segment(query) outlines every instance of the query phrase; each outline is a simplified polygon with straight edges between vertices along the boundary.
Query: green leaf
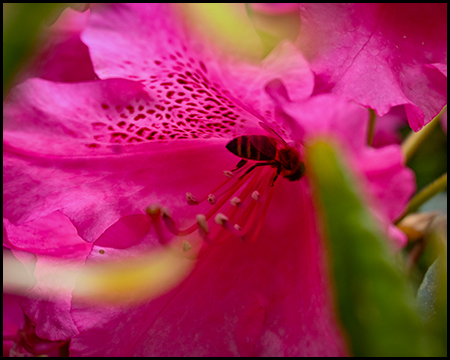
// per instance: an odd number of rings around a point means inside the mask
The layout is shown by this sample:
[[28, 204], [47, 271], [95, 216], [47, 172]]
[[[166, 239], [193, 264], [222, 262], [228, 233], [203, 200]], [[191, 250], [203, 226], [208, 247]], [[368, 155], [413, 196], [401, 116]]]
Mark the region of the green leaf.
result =
[[428, 247], [434, 247], [433, 251], [439, 254], [437, 258], [428, 269], [418, 290], [417, 297], [417, 307], [422, 320], [425, 325], [429, 347], [435, 349], [435, 356], [447, 356], [447, 248], [446, 244], [447, 240], [447, 233], [446, 229], [447, 225], [446, 219], [443, 215], [439, 226], [434, 226], [433, 230], [427, 239]]
[[388, 241], [379, 230], [369, 210], [360, 197], [356, 182], [342, 162], [334, 148], [324, 141], [318, 141], [307, 148], [307, 167], [312, 180], [326, 234], [330, 264], [330, 275], [335, 288], [336, 307], [347, 339], [350, 353], [356, 356], [420, 356], [430, 354], [423, 336], [424, 328], [415, 310], [415, 301], [406, 277], [388, 245]]
[[44, 23], [50, 19], [54, 20], [65, 7], [63, 3], [9, 3], [3, 5], [3, 97], [6, 94], [13, 80], [20, 68], [24, 66], [29, 58], [33, 55], [39, 43], [42, 39], [41, 31]]

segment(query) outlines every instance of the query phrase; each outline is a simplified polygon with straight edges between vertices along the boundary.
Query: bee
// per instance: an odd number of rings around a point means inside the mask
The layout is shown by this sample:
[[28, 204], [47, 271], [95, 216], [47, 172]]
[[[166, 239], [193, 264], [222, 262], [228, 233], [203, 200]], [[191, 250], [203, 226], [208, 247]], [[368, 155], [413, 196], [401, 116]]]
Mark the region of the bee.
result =
[[300, 157], [298, 151], [294, 148], [290, 146], [272, 129], [260, 121], [260, 125], [266, 130], [277, 136], [275, 137], [260, 135], [246, 135], [237, 137], [230, 141], [226, 146], [229, 151], [235, 155], [241, 158], [241, 160], [233, 171], [235, 171], [243, 166], [250, 160], [255, 160], [259, 162], [248, 169], [244, 176], [258, 166], [264, 166], [268, 165], [277, 168], [277, 174], [272, 182], [272, 186], [279, 175], [290, 181], [296, 181], [301, 179], [305, 173], [305, 167], [304, 163], [300, 161]]

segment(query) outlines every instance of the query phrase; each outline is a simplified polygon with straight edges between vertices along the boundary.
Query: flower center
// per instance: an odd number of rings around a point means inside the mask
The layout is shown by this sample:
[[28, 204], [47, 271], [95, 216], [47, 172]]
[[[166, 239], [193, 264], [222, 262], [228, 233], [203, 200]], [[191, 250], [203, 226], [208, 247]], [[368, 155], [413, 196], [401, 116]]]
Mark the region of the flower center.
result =
[[[186, 194], [187, 203], [193, 207], [203, 203], [209, 203], [211, 207], [203, 214], [197, 214], [195, 223], [184, 229], [179, 228], [167, 208], [155, 204], [145, 209], [152, 219], [160, 243], [165, 244], [169, 243], [166, 229], [172, 234], [179, 237], [185, 237], [196, 232], [208, 245], [219, 245], [233, 237], [238, 237], [241, 241], [251, 243], [255, 241], [264, 223], [264, 219], [267, 212], [274, 189], [274, 181], [278, 175], [276, 166], [272, 164], [254, 167], [262, 163], [255, 161], [249, 161], [242, 166], [231, 171], [224, 171], [225, 179], [210, 192], [197, 197], [190, 193]], [[188, 251], [191, 247], [189, 242], [183, 241], [183, 251]]]

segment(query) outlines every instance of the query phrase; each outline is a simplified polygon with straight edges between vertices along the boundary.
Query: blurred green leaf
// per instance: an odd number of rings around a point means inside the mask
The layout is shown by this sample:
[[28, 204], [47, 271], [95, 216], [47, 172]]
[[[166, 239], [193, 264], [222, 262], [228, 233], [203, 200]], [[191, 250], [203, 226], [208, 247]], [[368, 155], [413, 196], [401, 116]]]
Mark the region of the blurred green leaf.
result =
[[331, 276], [335, 286], [336, 301], [340, 319], [347, 335], [349, 350], [354, 356], [418, 356], [435, 354], [433, 349], [426, 348], [423, 325], [416, 312], [415, 301], [405, 275], [388, 246], [388, 242], [378, 229], [369, 211], [359, 196], [356, 183], [342, 163], [333, 147], [323, 141], [318, 141], [307, 148], [307, 167], [312, 179], [328, 240]]
[[280, 13], [266, 13], [255, 10], [254, 3], [246, 3], [245, 7], [248, 17], [256, 32], [260, 38], [264, 48], [263, 57], [267, 56], [277, 45], [277, 44], [286, 39], [294, 43], [299, 33], [300, 27], [300, 20], [299, 9], [292, 11]]
[[429, 322], [436, 318], [438, 310], [437, 306], [440, 284], [442, 281], [442, 271], [439, 270], [446, 267], [446, 261], [442, 255], [430, 266], [427, 272], [419, 289], [417, 297], [417, 301], [419, 310], [422, 317], [425, 322]]
[[4, 98], [13, 80], [20, 68], [24, 66], [29, 58], [32, 56], [42, 38], [41, 37], [41, 31], [44, 24], [49, 24], [51, 20], [55, 20], [60, 13], [68, 5], [63, 3], [8, 3], [3, 5], [3, 96]]
[[[416, 173], [417, 192], [447, 171], [447, 135], [443, 130], [439, 122], [437, 122], [432, 128], [424, 141], [410, 159], [408, 159], [407, 165]], [[406, 128], [411, 131], [409, 127]]]
[[260, 39], [248, 18], [243, 4], [217, 3], [187, 3], [183, 5], [184, 13], [188, 18], [193, 26], [209, 37], [213, 43], [221, 48], [230, 54], [252, 61], [260, 61], [263, 57], [263, 46]]
[[429, 235], [427, 241], [433, 252], [438, 254], [437, 258], [428, 269], [419, 288], [417, 296], [417, 306], [421, 317], [426, 326], [429, 345], [437, 349], [437, 355], [447, 356], [447, 216], [440, 216], [432, 225], [432, 230]]

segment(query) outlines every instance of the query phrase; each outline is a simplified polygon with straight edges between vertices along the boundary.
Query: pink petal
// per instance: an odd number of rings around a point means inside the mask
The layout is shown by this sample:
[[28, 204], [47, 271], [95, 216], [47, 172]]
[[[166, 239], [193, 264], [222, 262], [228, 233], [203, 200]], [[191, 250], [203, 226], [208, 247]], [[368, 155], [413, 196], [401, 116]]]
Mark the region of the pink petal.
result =
[[380, 149], [374, 149], [366, 145], [368, 117], [367, 112], [361, 107], [347, 103], [329, 95], [314, 96], [309, 101], [294, 103], [281, 102], [280, 105], [284, 111], [300, 125], [306, 134], [304, 141], [323, 135], [327, 136], [335, 140], [341, 147], [348, 163], [356, 174], [369, 198], [369, 203], [373, 204], [375, 212], [382, 222], [387, 234], [389, 224], [401, 214], [415, 190], [414, 173], [404, 165], [404, 159], [400, 146], [394, 145], [387, 146]]
[[[185, 105], [190, 101], [194, 103], [204, 103], [208, 105], [208, 114], [219, 120], [221, 115], [212, 111], [221, 109], [225, 124], [242, 116], [247, 121], [252, 120], [248, 111], [256, 117], [270, 119], [270, 108], [267, 104], [268, 98], [262, 90], [266, 83], [275, 78], [281, 78], [292, 93], [295, 99], [310, 96], [313, 86], [313, 77], [308, 65], [299, 51], [287, 43], [280, 44], [264, 61], [261, 66], [244, 62], [220, 51], [208, 38], [193, 29], [185, 22], [178, 7], [165, 4], [114, 4], [93, 9], [90, 24], [81, 37], [89, 47], [95, 70], [99, 77], [103, 79], [117, 77], [140, 81], [151, 91], [160, 91], [164, 100], [179, 100], [178, 104], [190, 114], [197, 114], [197, 109]], [[242, 114], [238, 112], [241, 107], [247, 111]], [[189, 99], [189, 95], [197, 97], [193, 101]], [[179, 96], [179, 91], [185, 95]], [[199, 114], [202, 119], [206, 116]]]
[[[107, 228], [123, 216], [141, 213], [149, 204], [171, 199], [158, 194], [170, 194], [175, 192], [178, 199], [184, 198], [186, 192], [193, 191], [201, 185], [197, 176], [186, 178], [185, 173], [213, 168], [219, 178], [222, 170], [233, 168], [238, 159], [227, 151], [223, 151], [226, 142], [215, 139], [207, 142], [211, 147], [207, 151], [204, 143], [185, 140], [166, 144], [153, 141], [152, 129], [159, 134], [165, 131], [155, 118], [132, 119], [146, 113], [148, 97], [139, 84], [124, 80], [110, 80], [99, 82], [72, 84], [57, 84], [35, 79], [27, 81], [11, 93], [4, 108], [5, 120], [4, 141], [5, 145], [4, 156], [4, 215], [13, 222], [22, 222], [60, 209], [72, 219], [84, 238], [93, 241]], [[168, 186], [168, 180], [179, 182], [176, 187]], [[219, 132], [211, 131], [206, 134], [224, 135]], [[153, 188], [160, 189], [157, 195]], [[237, 130], [230, 128], [230, 134]], [[115, 144], [116, 139], [124, 141]], [[131, 111], [135, 112], [129, 117]]]
[[[391, 107], [404, 104], [410, 125], [415, 132], [435, 117], [446, 103], [447, 90], [445, 73], [439, 69], [446, 68], [447, 58], [447, 4], [307, 4], [301, 6], [302, 26], [297, 44], [310, 61], [316, 77], [315, 93], [332, 92], [363, 105], [374, 109], [381, 116], [387, 113]], [[430, 68], [430, 64], [438, 64], [434, 70]]]
[[92, 246], [81, 239], [77, 234], [76, 230], [67, 217], [57, 211], [47, 216], [16, 227], [4, 219], [4, 225], [8, 239], [8, 243], [15, 251], [23, 250], [37, 254], [36, 268], [34, 274], [37, 280], [36, 286], [28, 292], [27, 296], [20, 301], [24, 312], [36, 327], [36, 336], [54, 341], [59, 340], [65, 340], [78, 333], [70, 315], [71, 301], [71, 293], [61, 289], [60, 293], [48, 292], [48, 285], [55, 287], [55, 283], [47, 283], [53, 279], [53, 273], [49, 274], [47, 265], [53, 265], [53, 270], [58, 267], [66, 271], [69, 266], [75, 269], [83, 266], [86, 259], [91, 250]]
[[376, 117], [375, 121], [374, 138], [373, 136], [372, 146], [376, 148], [380, 148], [387, 145], [394, 144], [400, 144], [402, 140], [399, 129], [407, 124], [406, 114], [403, 106], [399, 106], [393, 108], [385, 115], [381, 117]]
[[[399, 191], [399, 201], [390, 209], [382, 198], [376, 208], [384, 221], [397, 214], [412, 186], [410, 173], [402, 167], [400, 154], [395, 147], [380, 152], [365, 149], [365, 114], [363, 109], [322, 96], [301, 104], [311, 93], [313, 79], [302, 56], [288, 43], [280, 44], [278, 56], [267, 59], [261, 68], [229, 62], [218, 57], [213, 46], [192, 36], [170, 5], [99, 5], [83, 38], [90, 48], [95, 69], [102, 81], [73, 84], [56, 84], [41, 80], [30, 80], [15, 89], [6, 101], [4, 109], [4, 213], [15, 226], [30, 226], [57, 210], [69, 217], [83, 239], [94, 243], [88, 261], [99, 261], [99, 247], [114, 249], [111, 256], [119, 257], [147, 246], [158, 246], [158, 239], [144, 212], [147, 205], [159, 203], [168, 207], [181, 227], [193, 222], [199, 208], [186, 205], [185, 193], [204, 194], [223, 179], [222, 171], [233, 169], [239, 159], [225, 148], [228, 141], [238, 135], [265, 133], [258, 123], [262, 118], [268, 122], [281, 121], [280, 128], [288, 128], [294, 121], [304, 132], [304, 137], [327, 133], [346, 145], [346, 157], [373, 195], [388, 185], [386, 199], [398, 199], [390, 191]], [[328, 284], [324, 274], [324, 260], [307, 178], [292, 183], [280, 178], [260, 236], [253, 245], [233, 238], [221, 245], [208, 247], [193, 272], [182, 284], [163, 296], [139, 306], [93, 306], [75, 298], [68, 308], [68, 298], [27, 305], [47, 337], [66, 336], [79, 332], [71, 341], [71, 354], [86, 356], [153, 355], [168, 356], [239, 355], [306, 356], [345, 355], [345, 349], [333, 316]], [[55, 304], [47, 323], [43, 315], [51, 303]], [[44, 251], [30, 241], [24, 244], [34, 251]], [[37, 266], [37, 278], [47, 274]], [[292, 140], [301, 138], [293, 127]], [[292, 60], [301, 65], [297, 68], [288, 66]], [[291, 59], [282, 67], [284, 58]]]
[[[260, 237], [254, 244], [243, 243], [235, 238], [220, 246], [213, 248], [201, 258], [193, 272], [185, 282], [169, 293], [149, 303], [132, 308], [126, 306], [122, 308], [87, 307], [81, 302], [75, 301], [72, 312], [80, 333], [71, 342], [71, 355], [78, 356], [184, 356], [303, 356], [343, 355], [345, 351], [333, 321], [329, 300], [326, 281], [323, 276], [321, 248], [307, 183], [284, 183], [276, 191]], [[286, 209], [296, 210], [287, 216]], [[110, 345], [120, 343], [120, 347]]]
[[49, 28], [45, 43], [36, 56], [25, 70], [21, 77], [20, 81], [24, 81], [26, 78], [37, 77], [53, 81], [68, 82], [85, 81], [97, 79], [92, 64], [87, 47], [80, 39], [81, 32], [86, 25], [89, 14], [89, 10], [81, 13], [68, 8], [62, 12], [62, 13], [56, 22]]

